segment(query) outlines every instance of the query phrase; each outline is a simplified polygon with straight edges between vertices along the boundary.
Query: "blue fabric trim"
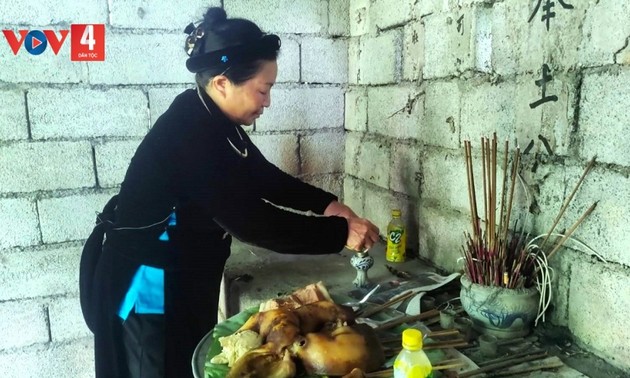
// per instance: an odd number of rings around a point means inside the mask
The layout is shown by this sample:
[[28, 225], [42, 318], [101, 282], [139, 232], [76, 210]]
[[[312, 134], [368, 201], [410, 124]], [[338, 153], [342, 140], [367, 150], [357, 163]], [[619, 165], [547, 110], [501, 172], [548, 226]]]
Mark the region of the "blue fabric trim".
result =
[[132, 280], [130, 287], [122, 303], [117, 315], [125, 321], [133, 308], [137, 314], [164, 314], [164, 270], [162, 269], [141, 265], [138, 269]]
[[[135, 308], [135, 313], [140, 314], [164, 314], [164, 269], [141, 265], [134, 276], [131, 284], [118, 312], [118, 316], [124, 320], [126, 320], [131, 310]], [[175, 227], [177, 223], [175, 208], [168, 217], [168, 226]], [[168, 230], [165, 230], [163, 234], [158, 238], [162, 241], [169, 242]]]

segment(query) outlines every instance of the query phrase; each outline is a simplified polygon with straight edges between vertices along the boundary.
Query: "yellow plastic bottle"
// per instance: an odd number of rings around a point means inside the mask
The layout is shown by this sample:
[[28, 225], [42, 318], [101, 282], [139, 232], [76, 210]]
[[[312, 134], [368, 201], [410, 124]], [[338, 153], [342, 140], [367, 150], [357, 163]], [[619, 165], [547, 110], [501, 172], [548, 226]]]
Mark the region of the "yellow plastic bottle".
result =
[[397, 357], [393, 365], [394, 373], [394, 378], [418, 378], [433, 377], [433, 371], [431, 363], [422, 348], [423, 344], [423, 339], [422, 332], [413, 328], [409, 328], [403, 331], [402, 338], [402, 350]]
[[398, 208], [391, 211], [392, 218], [387, 227], [387, 237], [386, 260], [392, 262], [401, 262], [405, 261], [406, 247], [406, 232], [404, 224], [401, 218], [401, 212]]

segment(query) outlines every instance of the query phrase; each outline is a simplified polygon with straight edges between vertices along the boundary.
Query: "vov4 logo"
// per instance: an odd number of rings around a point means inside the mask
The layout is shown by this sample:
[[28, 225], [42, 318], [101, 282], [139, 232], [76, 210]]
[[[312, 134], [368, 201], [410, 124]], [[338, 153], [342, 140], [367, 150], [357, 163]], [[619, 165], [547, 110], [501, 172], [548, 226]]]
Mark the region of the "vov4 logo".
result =
[[3, 33], [14, 55], [17, 55], [22, 47], [30, 54], [36, 56], [45, 52], [49, 47], [56, 56], [70, 34], [70, 57], [71, 61], [104, 61], [105, 57], [105, 31], [104, 24], [71, 24], [70, 30], [62, 30], [56, 31], [48, 29], [44, 30], [31, 30], [21, 29], [16, 33], [12, 30], [2, 30]]

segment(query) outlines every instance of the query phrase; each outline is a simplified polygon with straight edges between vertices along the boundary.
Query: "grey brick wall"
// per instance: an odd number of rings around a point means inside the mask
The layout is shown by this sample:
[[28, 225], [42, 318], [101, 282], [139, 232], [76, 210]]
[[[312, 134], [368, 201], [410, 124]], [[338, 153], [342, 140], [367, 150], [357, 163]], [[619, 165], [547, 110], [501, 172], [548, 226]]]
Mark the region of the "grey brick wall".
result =
[[[86, 138], [102, 136], [143, 136], [148, 129], [149, 121], [147, 98], [141, 90], [121, 89], [113, 89], [104, 91], [80, 89], [35, 89], [28, 92], [29, 113], [31, 125], [32, 139], [73, 138]], [[115, 113], [108, 110], [117, 109]]]
[[0, 222], [5, 225], [5, 236], [0, 241], [0, 248], [5, 248], [19, 246], [25, 246], [37, 244], [40, 240], [40, 233], [38, 227], [38, 216], [36, 210], [35, 202], [27, 198], [8, 198], [4, 199], [0, 199]]
[[106, 32], [106, 52], [104, 62], [71, 62], [69, 36], [56, 56], [49, 48], [39, 56], [30, 55], [23, 46], [15, 56], [4, 36], [0, 33], [0, 220], [4, 230], [0, 235], [0, 369], [2, 377], [94, 377], [92, 335], [84, 324], [78, 300], [78, 271], [81, 248], [95, 221], [95, 214], [119, 188], [130, 160], [143, 137], [180, 92], [194, 86], [194, 76], [186, 70], [183, 29], [189, 22], [198, 22], [208, 6], [224, 6], [229, 16], [252, 18], [264, 31], [278, 33], [282, 39], [277, 85], [272, 92], [272, 107], [249, 132], [264, 154], [283, 170], [343, 197], [345, 91], [348, 79], [349, 0], [288, 0], [268, 1], [214, 0], [185, 2], [161, 0], [139, 3], [125, 0], [63, 1], [48, 5], [42, 3], [24, 4], [0, 0], [0, 29], [65, 30], [73, 23], [104, 23]]
[[[282, 36], [278, 83], [272, 92], [272, 106], [249, 133], [269, 159], [288, 172], [338, 194], [359, 213], [385, 228], [393, 207], [401, 208], [410, 231], [408, 245], [444, 269], [457, 272], [462, 230], [468, 230], [469, 219], [462, 146], [465, 139], [477, 140], [494, 132], [523, 148], [533, 141], [533, 147], [525, 157], [523, 175], [530, 192], [518, 195], [516, 208], [523, 216], [535, 200], [527, 225], [534, 233], [546, 232], [589, 158], [597, 154], [598, 162], [558, 227], [567, 228], [593, 201], [600, 201], [597, 209], [574, 235], [593, 247], [609, 261], [605, 264], [577, 244], [563, 250], [552, 263], [557, 271], [552, 322], [569, 327], [578, 342], [619, 367], [629, 370], [630, 353], [623, 341], [628, 339], [629, 320], [622, 316], [628, 305], [628, 238], [627, 234], [630, 164], [627, 133], [630, 75], [628, 46], [630, 6], [620, 1], [573, 2], [574, 10], [557, 7], [548, 31], [538, 15], [528, 22], [534, 4], [524, 1], [468, 0], [455, 2], [398, 0], [226, 0], [194, 1], [183, 7], [178, 1], [162, 0], [139, 4], [122, 0], [75, 2], [65, 0], [52, 5], [16, 4], [2, 0], [1, 29], [62, 29], [73, 22], [106, 24], [106, 61], [87, 63], [70, 62], [68, 41], [56, 56], [50, 51], [34, 57], [22, 48], [16, 57], [0, 35], [0, 221], [9, 232], [0, 233], [0, 370], [12, 377], [56, 376], [93, 377], [91, 336], [83, 324], [78, 304], [78, 265], [82, 243], [94, 220], [94, 212], [118, 189], [131, 155], [146, 132], [179, 92], [194, 85], [193, 77], [184, 69], [183, 29], [189, 22], [199, 20], [206, 6], [223, 4], [229, 16], [254, 18], [264, 30]], [[534, 81], [541, 79], [543, 63], [548, 65], [553, 76], [545, 90], [559, 99], [533, 109], [529, 106], [543, 94]], [[599, 323], [595, 333], [591, 318]]]
[[[472, 139], [474, 156], [479, 160], [479, 138], [497, 133], [501, 143], [507, 139], [511, 146], [531, 147], [523, 157], [522, 174], [527, 193], [519, 186], [514, 204], [516, 217], [535, 235], [548, 231], [564, 200], [572, 190], [588, 161], [597, 154], [597, 163], [556, 229], [568, 229], [594, 201], [599, 201], [597, 209], [573, 235], [592, 247], [608, 261], [596, 260], [591, 252], [577, 243], [571, 243], [550, 261], [556, 270], [553, 307], [547, 319], [569, 328], [579, 343], [615, 365], [630, 371], [630, 351], [625, 345], [630, 321], [619, 316], [627, 308], [629, 267], [627, 226], [628, 180], [630, 173], [628, 123], [630, 56], [628, 45], [630, 7], [624, 1], [572, 2], [574, 9], [564, 9], [557, 1], [548, 30], [541, 18], [542, 9], [532, 17], [536, 2], [481, 0], [458, 1], [354, 0], [349, 3], [348, 84], [346, 95], [345, 198], [384, 228], [391, 207], [401, 207], [411, 233], [417, 236], [409, 245], [437, 265], [449, 271], [459, 271], [463, 231], [471, 227], [462, 141]], [[545, 87], [546, 95], [557, 99], [532, 108], [532, 104], [544, 95], [538, 81], [545, 63], [551, 76]]]
[[268, 160], [273, 163], [286, 172], [294, 175], [299, 173], [299, 161], [298, 156], [296, 153], [298, 149], [298, 136], [285, 134], [279, 135], [274, 135], [264, 134], [259, 134], [251, 135], [252, 140]]
[[[350, 58], [349, 66], [357, 71], [350, 70], [349, 76], [358, 78], [358, 84], [385, 84], [394, 82], [400, 77], [401, 56], [400, 52], [402, 48], [402, 31], [398, 30], [392, 30], [381, 33], [381, 35], [370, 38], [363, 38], [359, 40], [359, 47], [358, 54], [350, 54]], [[383, 63], [375, 66], [376, 61]]]
[[0, 193], [21, 192], [29, 192], [41, 190], [52, 190], [91, 187], [95, 185], [93, 170], [91, 147], [89, 141], [63, 142], [45, 142], [23, 142], [0, 146], [0, 153], [2, 168], [0, 172]]
[[126, 140], [124, 141], [111, 141], [94, 146], [96, 165], [95, 169], [99, 185], [104, 188], [108, 188], [117, 186], [123, 181], [127, 166], [139, 144], [140, 140]]
[[84, 239], [89, 233], [93, 226], [95, 221], [96, 211], [100, 210], [110, 197], [110, 193], [101, 193], [97, 194], [86, 194], [66, 196], [59, 198], [42, 199], [38, 203], [41, 230], [43, 242], [47, 244], [57, 243]]
[[0, 349], [18, 348], [32, 345], [38, 343], [44, 343], [49, 341], [48, 330], [48, 325], [46, 324], [45, 309], [42, 304], [32, 300], [15, 302], [3, 302], [0, 306], [0, 318], [4, 320], [0, 324], [0, 330], [4, 336], [0, 342]]
[[346, 40], [314, 37], [302, 38], [302, 78], [305, 82], [322, 83], [347, 83], [348, 67], [347, 68], [348, 54], [348, 48]]
[[339, 158], [344, 154], [345, 137], [343, 132], [337, 131], [335, 132], [321, 133], [306, 135], [300, 138], [300, 155], [302, 159], [301, 173], [305, 174], [314, 174], [343, 172], [343, 160]]
[[367, 127], [367, 89], [360, 87], [352, 87], [354, 88], [349, 88], [345, 95], [345, 129], [351, 131], [366, 131]]
[[[35, 84], [43, 81], [47, 84], [76, 84], [88, 81], [88, 70], [87, 65], [79, 63], [72, 63], [68, 57], [70, 50], [69, 43], [64, 43], [57, 56], [48, 51], [38, 56], [32, 56], [25, 51], [23, 46], [15, 57], [9, 45], [3, 37], [0, 46], [0, 57], [2, 60], [2, 70], [0, 70], [0, 81], [4, 83], [14, 83]], [[4, 29], [11, 28], [15, 31], [18, 28], [8, 23], [2, 23]], [[40, 24], [29, 24], [34, 28], [45, 28]], [[104, 22], [104, 20], [91, 21], [97, 23]]]
[[[265, 31], [277, 33], [296, 33], [307, 34], [326, 33], [328, 29], [328, 1], [316, 0], [292, 1], [294, 0], [272, 0], [263, 2], [243, 0], [231, 0], [225, 2], [224, 6], [228, 15], [232, 15], [249, 19], [256, 20], [257, 24]], [[292, 17], [286, 17], [289, 13]]]
[[[600, 161], [623, 166], [630, 166], [630, 150], [626, 147], [629, 136], [630, 115], [626, 107], [620, 105], [630, 103], [630, 89], [627, 84], [630, 80], [630, 71], [617, 72], [587, 73], [584, 77], [581, 94], [581, 102], [585, 106], [581, 107], [579, 124], [583, 133], [583, 141], [580, 156], [585, 159], [596, 154]], [[617, 106], [610, 106], [613, 104], [620, 104]]]
[[24, 92], [16, 90], [8, 90], [4, 91], [0, 91], [0, 100], [3, 105], [0, 109], [0, 140], [4, 141], [25, 139], [28, 138], [28, 133], [26, 113], [22, 110], [25, 109], [25, 97]]
[[419, 139], [419, 129], [417, 125], [422, 123], [422, 119], [424, 103], [424, 97], [421, 92], [417, 87], [400, 85], [398, 86], [381, 86], [374, 88], [369, 88], [367, 93], [368, 101], [368, 130], [375, 133], [401, 139]]
[[271, 95], [272, 106], [265, 110], [264, 116], [256, 120], [256, 132], [307, 130], [330, 129], [341, 130], [343, 126], [344, 96], [343, 90], [337, 86], [310, 86], [302, 84], [290, 86], [279, 85], [273, 91]]

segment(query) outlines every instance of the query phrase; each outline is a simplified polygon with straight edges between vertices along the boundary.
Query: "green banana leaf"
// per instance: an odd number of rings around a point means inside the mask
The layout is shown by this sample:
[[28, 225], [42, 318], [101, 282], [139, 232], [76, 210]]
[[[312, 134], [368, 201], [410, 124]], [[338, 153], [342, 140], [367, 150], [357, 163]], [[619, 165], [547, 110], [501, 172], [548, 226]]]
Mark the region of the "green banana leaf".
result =
[[256, 306], [245, 310], [216, 325], [212, 332], [212, 341], [206, 357], [205, 370], [205, 378], [224, 378], [227, 374], [230, 368], [225, 364], [214, 364], [210, 362], [212, 358], [221, 352], [222, 348], [217, 338], [230, 335], [237, 331], [252, 315], [258, 312], [258, 306]]
[[[258, 312], [258, 306], [245, 310], [216, 325], [211, 333], [212, 340], [206, 357], [205, 368], [205, 378], [225, 378], [229, 370], [228, 364], [214, 364], [210, 362], [213, 357], [220, 353], [222, 349], [220, 344], [218, 338], [230, 335], [237, 331], [252, 315]], [[426, 353], [432, 363], [442, 360], [444, 356], [444, 352], [437, 350], [431, 350]], [[396, 357], [391, 357], [384, 365], [391, 368]], [[407, 327], [403, 325], [396, 328], [394, 332], [402, 334], [402, 331]], [[303, 375], [300, 377], [309, 378], [324, 378], [327, 376]], [[434, 377], [440, 376], [434, 373]]]

